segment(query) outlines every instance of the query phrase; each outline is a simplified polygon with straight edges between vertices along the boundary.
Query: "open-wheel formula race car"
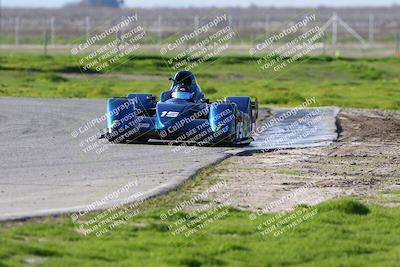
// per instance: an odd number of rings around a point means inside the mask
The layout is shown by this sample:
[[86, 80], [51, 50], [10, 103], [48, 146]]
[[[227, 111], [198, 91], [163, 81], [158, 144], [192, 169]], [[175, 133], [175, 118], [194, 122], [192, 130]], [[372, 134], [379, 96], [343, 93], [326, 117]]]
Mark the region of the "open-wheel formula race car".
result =
[[114, 143], [122, 143], [134, 141], [145, 142], [151, 139], [166, 140], [174, 140], [178, 142], [186, 142], [194, 144], [246, 145], [252, 141], [252, 134], [258, 114], [258, 107], [257, 100], [253, 101], [248, 96], [227, 97], [223, 100], [212, 103], [206, 99], [199, 86], [193, 73], [186, 71], [180, 71], [171, 79], [172, 83], [170, 90], [162, 93], [160, 101], [156, 101], [156, 97], [151, 94], [130, 94], [126, 97], [109, 99], [107, 103], [107, 129], [103, 137]]

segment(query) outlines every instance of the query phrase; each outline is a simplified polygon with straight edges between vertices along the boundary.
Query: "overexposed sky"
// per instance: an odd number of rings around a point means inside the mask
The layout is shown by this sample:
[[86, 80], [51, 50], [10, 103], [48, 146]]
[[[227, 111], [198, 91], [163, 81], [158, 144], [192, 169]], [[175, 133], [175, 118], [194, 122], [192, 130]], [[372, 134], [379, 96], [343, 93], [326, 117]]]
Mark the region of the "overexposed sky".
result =
[[[281, 0], [277, 1], [263, 0], [187, 0], [125, 0], [126, 5], [129, 7], [155, 7], [159, 6], [166, 7], [192, 7], [217, 6], [221, 7], [234, 6], [239, 6], [246, 7], [252, 4], [255, 4], [265, 6], [271, 6], [280, 7], [284, 6], [293, 7], [303, 7], [330, 6], [389, 6], [395, 4], [400, 4], [400, 0], [337, 0], [333, 1], [323, 0]], [[0, 0], [2, 6], [17, 7], [60, 7], [67, 3], [76, 2], [80, 0], [5, 0]]]

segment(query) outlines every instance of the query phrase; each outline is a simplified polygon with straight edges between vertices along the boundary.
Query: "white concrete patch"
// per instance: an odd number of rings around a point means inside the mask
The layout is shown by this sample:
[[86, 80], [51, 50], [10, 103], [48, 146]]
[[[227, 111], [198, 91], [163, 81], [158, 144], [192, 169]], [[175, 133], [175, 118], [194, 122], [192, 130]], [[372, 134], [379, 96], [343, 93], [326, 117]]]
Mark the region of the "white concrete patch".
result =
[[299, 110], [296, 114], [285, 117], [285, 114], [290, 114], [291, 109], [277, 109], [272, 111], [272, 117], [261, 125], [257, 125], [258, 129], [264, 127], [266, 128], [256, 134], [255, 140], [248, 146], [226, 151], [226, 153], [237, 155], [246, 152], [259, 152], [280, 149], [301, 148], [310, 147], [327, 146], [337, 139], [338, 136], [336, 123], [336, 119], [339, 109], [334, 107], [325, 107], [321, 108], [311, 108]]

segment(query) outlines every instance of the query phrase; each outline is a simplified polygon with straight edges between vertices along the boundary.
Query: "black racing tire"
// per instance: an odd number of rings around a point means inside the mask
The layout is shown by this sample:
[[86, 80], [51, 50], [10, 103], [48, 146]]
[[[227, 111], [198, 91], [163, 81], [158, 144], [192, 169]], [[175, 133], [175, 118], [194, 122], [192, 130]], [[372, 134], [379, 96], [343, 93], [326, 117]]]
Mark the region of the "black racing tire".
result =
[[141, 138], [133, 139], [134, 144], [135, 143], [148, 143], [149, 139], [150, 138], [143, 137], [139, 137]]
[[237, 108], [235, 108], [234, 113], [234, 119], [233, 124], [234, 122], [233, 129], [234, 127], [234, 132], [231, 136], [229, 143], [232, 145], [236, 145], [236, 144], [238, 140], [239, 139], [237, 135], [238, 135], [237, 128], [238, 121], [238, 117], [237, 115], [238, 111]]

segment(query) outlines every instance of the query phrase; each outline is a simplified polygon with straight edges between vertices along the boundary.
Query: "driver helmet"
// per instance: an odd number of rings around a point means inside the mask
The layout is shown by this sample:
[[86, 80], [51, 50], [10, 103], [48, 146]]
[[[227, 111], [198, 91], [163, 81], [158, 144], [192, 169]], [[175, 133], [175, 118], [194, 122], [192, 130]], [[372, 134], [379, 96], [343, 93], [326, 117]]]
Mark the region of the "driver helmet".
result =
[[175, 86], [172, 92], [172, 98], [187, 100], [189, 100], [193, 99], [194, 93], [190, 88], [191, 87], [186, 86], [183, 84], [179, 84]]

